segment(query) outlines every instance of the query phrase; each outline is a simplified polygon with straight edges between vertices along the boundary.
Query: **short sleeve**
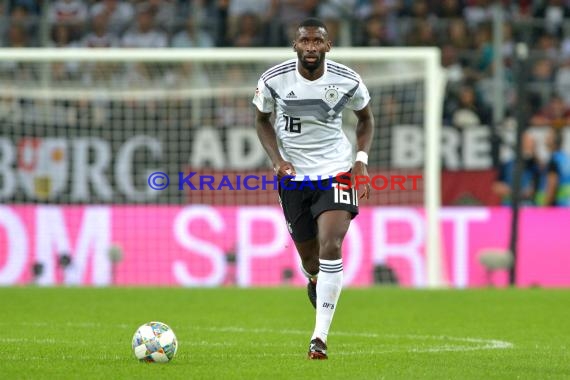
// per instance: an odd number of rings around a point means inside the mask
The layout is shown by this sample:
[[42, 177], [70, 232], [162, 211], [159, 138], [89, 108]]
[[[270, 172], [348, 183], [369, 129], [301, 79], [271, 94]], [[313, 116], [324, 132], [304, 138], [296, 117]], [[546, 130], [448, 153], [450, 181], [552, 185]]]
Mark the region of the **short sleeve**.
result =
[[352, 110], [357, 111], [361, 110], [369, 103], [370, 99], [369, 91], [365, 85], [361, 80], [357, 89], [357, 90], [349, 101], [346, 107]]
[[258, 109], [261, 112], [266, 113], [270, 113], [274, 111], [274, 107], [275, 101], [264, 81], [260, 79], [257, 86], [252, 102]]

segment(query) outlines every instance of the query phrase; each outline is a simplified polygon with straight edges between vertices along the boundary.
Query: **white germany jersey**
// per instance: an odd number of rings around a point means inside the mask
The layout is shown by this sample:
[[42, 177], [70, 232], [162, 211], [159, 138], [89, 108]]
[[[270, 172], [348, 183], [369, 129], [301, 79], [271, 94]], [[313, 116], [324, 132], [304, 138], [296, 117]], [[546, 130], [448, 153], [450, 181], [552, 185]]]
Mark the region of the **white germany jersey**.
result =
[[349, 170], [352, 166], [352, 146], [342, 128], [342, 112], [345, 107], [351, 110], [361, 110], [368, 104], [370, 97], [367, 89], [359, 75], [344, 65], [326, 59], [324, 75], [313, 81], [303, 78], [297, 69], [297, 59], [295, 58], [273, 67], [265, 72], [259, 80], [253, 102], [260, 112], [267, 113], [276, 112], [274, 125], [280, 152], [283, 158], [294, 165], [297, 175], [295, 180], [327, 178]]

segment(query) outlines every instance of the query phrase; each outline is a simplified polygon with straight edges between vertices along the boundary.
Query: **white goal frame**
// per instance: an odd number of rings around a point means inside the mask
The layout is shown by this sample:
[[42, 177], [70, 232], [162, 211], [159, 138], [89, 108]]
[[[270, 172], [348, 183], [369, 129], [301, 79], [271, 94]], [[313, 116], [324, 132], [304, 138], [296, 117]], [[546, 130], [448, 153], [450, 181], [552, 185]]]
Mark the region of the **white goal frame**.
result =
[[[334, 47], [328, 56], [341, 62], [377, 60], [387, 62], [410, 61], [423, 63], [425, 68], [424, 81], [424, 92], [425, 107], [424, 118], [425, 160], [423, 177], [424, 183], [424, 200], [426, 227], [426, 275], [428, 287], [441, 287], [446, 285], [443, 273], [439, 212], [441, 205], [441, 135], [444, 81], [440, 49], [433, 47], [409, 48], [352, 48]], [[70, 48], [0, 48], [0, 61], [10, 61], [44, 63], [59, 61], [86, 62], [199, 62], [203, 63], [228, 61], [233, 62], [271, 61], [292, 59], [292, 51], [288, 48], [219, 48], [197, 49], [132, 49], [122, 48], [100, 49]], [[42, 91], [49, 91], [48, 87], [40, 87], [36, 95], [41, 97]], [[8, 89], [13, 95], [19, 89]], [[204, 91], [204, 89], [197, 89], [191, 91]]]

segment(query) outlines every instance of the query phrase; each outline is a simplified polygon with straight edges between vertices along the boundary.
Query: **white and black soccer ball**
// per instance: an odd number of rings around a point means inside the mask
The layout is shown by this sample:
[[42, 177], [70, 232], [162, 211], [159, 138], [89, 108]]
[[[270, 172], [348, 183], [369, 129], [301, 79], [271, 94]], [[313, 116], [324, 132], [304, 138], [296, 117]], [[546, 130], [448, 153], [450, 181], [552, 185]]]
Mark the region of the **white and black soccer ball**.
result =
[[176, 354], [178, 345], [176, 337], [172, 329], [167, 325], [161, 322], [153, 321], [140, 326], [134, 334], [132, 342], [132, 349], [135, 356], [139, 361], [149, 362], [166, 363], [172, 360]]

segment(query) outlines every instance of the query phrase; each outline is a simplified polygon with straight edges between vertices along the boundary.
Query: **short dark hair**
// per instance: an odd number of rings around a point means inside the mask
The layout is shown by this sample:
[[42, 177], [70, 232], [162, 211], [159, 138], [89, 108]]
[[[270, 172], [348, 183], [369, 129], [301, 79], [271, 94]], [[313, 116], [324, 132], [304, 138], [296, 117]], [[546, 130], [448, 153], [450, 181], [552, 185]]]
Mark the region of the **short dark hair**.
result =
[[323, 23], [320, 19], [311, 17], [304, 20], [299, 24], [298, 29], [305, 27], [321, 27], [326, 31], [328, 32], [328, 30], [324, 22]]

